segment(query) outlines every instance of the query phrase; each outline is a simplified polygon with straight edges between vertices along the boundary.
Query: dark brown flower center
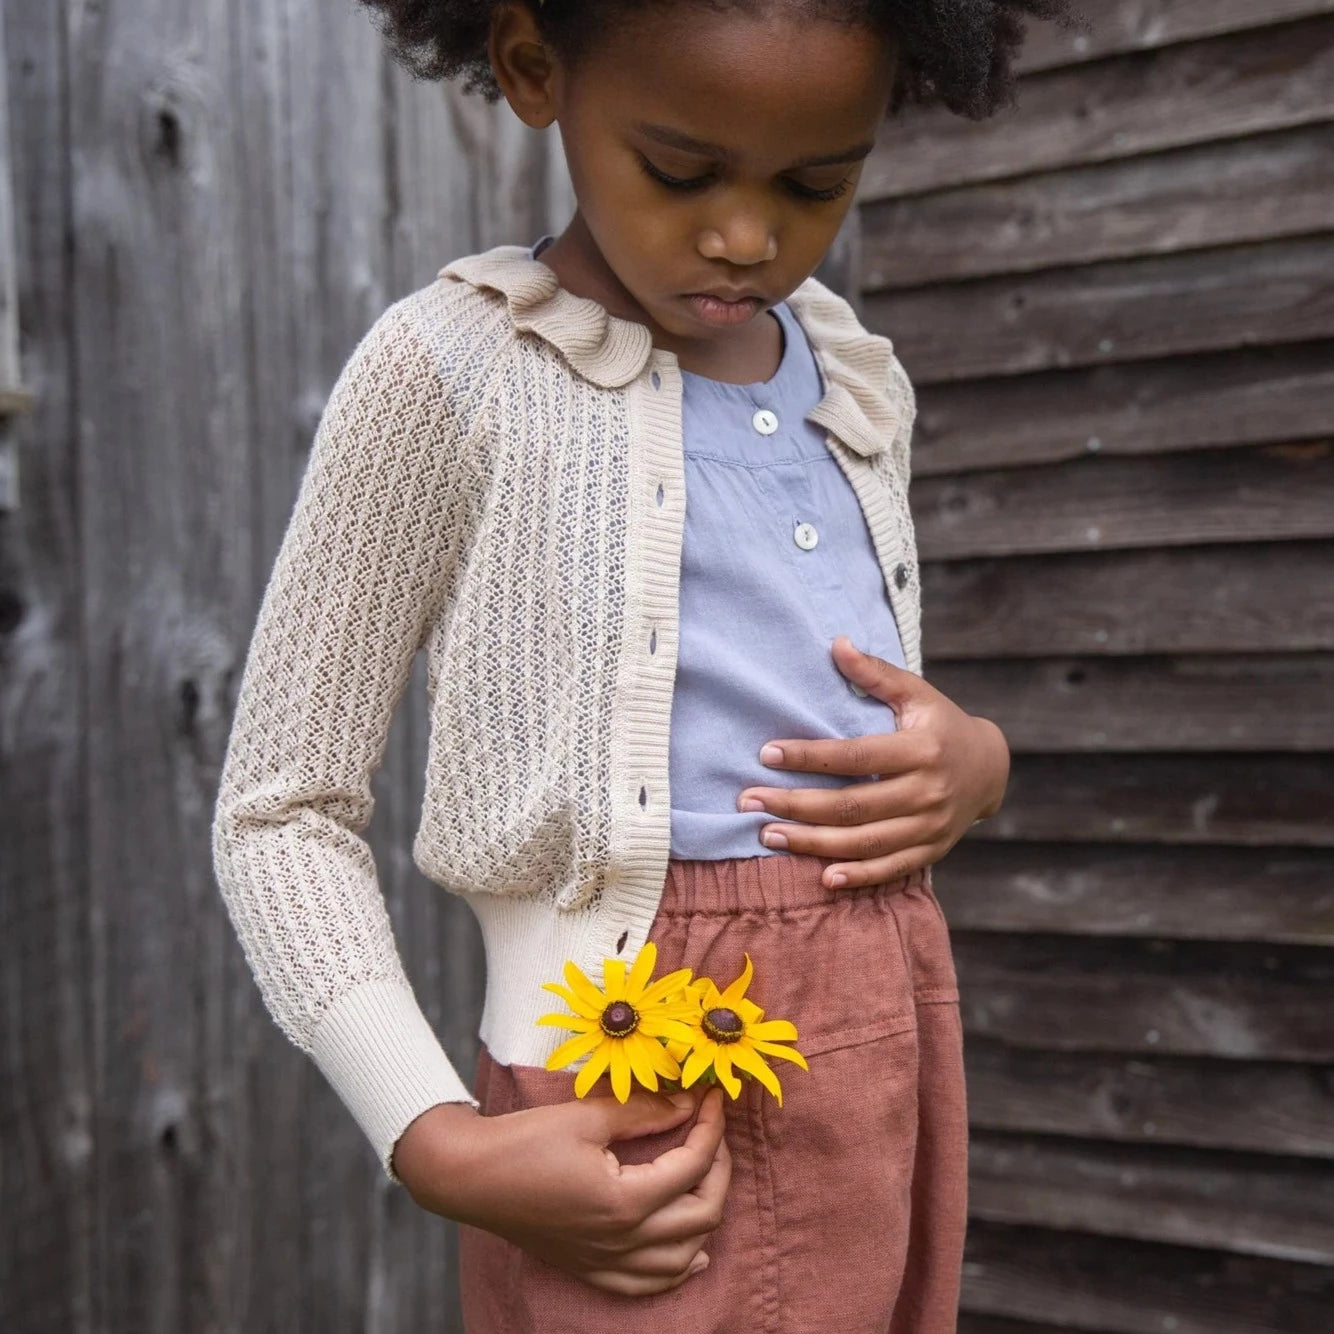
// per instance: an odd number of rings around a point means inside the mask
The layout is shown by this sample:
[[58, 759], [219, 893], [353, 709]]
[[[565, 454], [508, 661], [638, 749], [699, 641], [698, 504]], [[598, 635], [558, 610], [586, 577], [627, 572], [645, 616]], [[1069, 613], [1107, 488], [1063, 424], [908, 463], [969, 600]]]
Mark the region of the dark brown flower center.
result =
[[600, 1025], [604, 1033], [615, 1038], [626, 1038], [638, 1028], [639, 1016], [633, 1007], [624, 1001], [619, 1001], [608, 1005], [604, 1010], [600, 1018]]
[[744, 1034], [744, 1025], [738, 1014], [729, 1008], [715, 1008], [706, 1012], [703, 1018], [703, 1029], [714, 1041], [722, 1043], [732, 1043], [738, 1041]]

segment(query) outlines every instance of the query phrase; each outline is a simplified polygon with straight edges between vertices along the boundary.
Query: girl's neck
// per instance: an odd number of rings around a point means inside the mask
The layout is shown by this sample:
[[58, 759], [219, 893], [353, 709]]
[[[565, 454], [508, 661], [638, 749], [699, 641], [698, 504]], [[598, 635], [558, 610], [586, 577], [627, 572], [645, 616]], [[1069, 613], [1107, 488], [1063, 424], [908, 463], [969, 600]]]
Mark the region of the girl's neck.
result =
[[718, 380], [735, 383], [752, 383], [769, 379], [776, 373], [781, 357], [784, 336], [776, 316], [768, 311], [732, 332], [709, 339], [687, 340], [658, 326], [610, 268], [589, 231], [581, 213], [577, 211], [568, 226], [539, 256], [539, 260], [554, 271], [562, 287], [574, 295], [595, 300], [614, 316], [648, 327], [654, 346], [675, 354], [681, 369]]

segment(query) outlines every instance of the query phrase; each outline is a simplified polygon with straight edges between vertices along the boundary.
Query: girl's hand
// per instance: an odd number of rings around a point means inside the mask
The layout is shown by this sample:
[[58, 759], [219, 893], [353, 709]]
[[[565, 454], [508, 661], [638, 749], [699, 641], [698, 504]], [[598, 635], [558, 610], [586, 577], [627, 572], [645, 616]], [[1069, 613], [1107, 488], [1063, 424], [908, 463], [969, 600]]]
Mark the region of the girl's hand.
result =
[[[857, 650], [844, 635], [834, 641], [833, 656], [842, 674], [895, 711], [899, 731], [844, 740], [778, 740], [763, 748], [761, 760], [778, 768], [845, 775], [880, 775], [879, 780], [833, 788], [747, 788], [739, 796], [737, 809], [763, 811], [802, 824], [769, 824], [760, 833], [767, 847], [786, 847], [790, 852], [851, 860], [824, 868], [823, 881], [828, 888], [854, 888], [895, 880], [939, 861], [975, 821], [999, 810], [1009, 775], [1009, 753], [1003, 734], [993, 722], [966, 713], [920, 677]], [[770, 759], [770, 745], [782, 752]]]
[[[416, 1202], [428, 1211], [496, 1233], [546, 1262], [610, 1292], [643, 1296], [673, 1289], [709, 1264], [702, 1244], [720, 1224], [732, 1163], [725, 1141], [721, 1091], [715, 1088], [702, 1097], [687, 1091], [666, 1096], [635, 1091], [624, 1106], [611, 1097], [593, 1097], [486, 1118], [467, 1105], [440, 1105], [418, 1117], [398, 1139], [393, 1168]], [[699, 1107], [699, 1116], [684, 1143], [644, 1165], [622, 1165], [608, 1146], [614, 1142], [675, 1129]]]

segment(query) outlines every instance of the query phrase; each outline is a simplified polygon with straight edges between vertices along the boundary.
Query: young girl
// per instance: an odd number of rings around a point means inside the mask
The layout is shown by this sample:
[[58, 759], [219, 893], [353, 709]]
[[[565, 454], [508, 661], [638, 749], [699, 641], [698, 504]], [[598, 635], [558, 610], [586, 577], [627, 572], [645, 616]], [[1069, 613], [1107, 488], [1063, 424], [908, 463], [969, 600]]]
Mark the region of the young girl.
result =
[[[462, 1299], [469, 1331], [619, 1331], [637, 1317], [662, 1330], [937, 1334], [954, 1328], [965, 1218], [966, 1126], [957, 995], [945, 926], [928, 868], [1002, 799], [1009, 757], [998, 728], [961, 710], [920, 679], [918, 572], [907, 498], [913, 394], [887, 339], [866, 332], [847, 303], [810, 276], [834, 239], [885, 111], [905, 96], [936, 96], [966, 115], [985, 115], [1007, 94], [1020, 10], [1054, 14], [1047, 0], [370, 0], [419, 74], [464, 77], [534, 127], [558, 124], [579, 207], [562, 235], [464, 257], [384, 314], [351, 357], [331, 396], [253, 637], [222, 779], [213, 838], [218, 881], [269, 1010], [345, 1099], [389, 1172], [422, 1207], [463, 1223]], [[562, 1035], [535, 1023], [566, 960], [598, 981], [606, 960], [631, 960], [653, 940], [660, 973], [685, 966], [727, 985], [753, 960], [752, 1001], [796, 1024], [810, 1072], [788, 1067], [781, 1107], [755, 1082], [732, 1102], [719, 1090], [574, 1098], [572, 1073], [543, 1068]], [[480, 1065], [471, 1097], [418, 1007], [396, 951], [364, 831], [391, 717], [420, 648], [427, 650], [432, 729], [415, 861], [434, 882], [466, 897], [483, 928], [488, 970]]]

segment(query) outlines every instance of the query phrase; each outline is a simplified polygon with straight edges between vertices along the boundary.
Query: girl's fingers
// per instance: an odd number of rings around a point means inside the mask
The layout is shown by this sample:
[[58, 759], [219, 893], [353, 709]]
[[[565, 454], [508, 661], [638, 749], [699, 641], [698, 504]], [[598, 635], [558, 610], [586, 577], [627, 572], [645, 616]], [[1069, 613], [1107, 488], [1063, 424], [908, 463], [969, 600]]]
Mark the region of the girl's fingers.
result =
[[917, 813], [916, 786], [911, 775], [902, 775], [879, 782], [857, 783], [838, 788], [748, 788], [738, 797], [738, 808], [744, 810], [748, 800], [758, 800], [760, 807], [750, 807], [779, 818], [826, 826], [857, 826], [898, 816], [910, 816]]
[[707, 1267], [709, 1262], [707, 1254], [699, 1253], [684, 1271], [666, 1276], [651, 1276], [624, 1273], [616, 1270], [602, 1270], [589, 1272], [582, 1275], [585, 1281], [604, 1290], [629, 1296], [645, 1296], [672, 1290]]
[[627, 1250], [708, 1235], [720, 1225], [731, 1174], [731, 1155], [724, 1139], [719, 1145], [708, 1173], [695, 1188], [665, 1205], [625, 1236]]
[[823, 884], [833, 891], [852, 890], [899, 880], [933, 864], [936, 858], [930, 848], [916, 847], [894, 856], [847, 863], [837, 863], [826, 868], [822, 875]]
[[905, 772], [921, 766], [921, 739], [915, 730], [875, 733], [846, 739], [778, 740], [766, 744], [760, 751], [761, 762], [771, 768], [852, 776]]
[[[768, 847], [783, 849], [790, 853], [808, 855], [838, 860], [863, 861], [904, 854], [909, 850], [931, 845], [935, 834], [929, 821], [919, 817], [901, 816], [888, 820], [874, 821], [851, 827], [780, 823], [764, 826], [760, 832], [761, 841]], [[780, 835], [782, 842], [774, 841], [772, 835]]]

